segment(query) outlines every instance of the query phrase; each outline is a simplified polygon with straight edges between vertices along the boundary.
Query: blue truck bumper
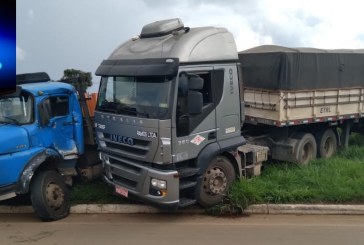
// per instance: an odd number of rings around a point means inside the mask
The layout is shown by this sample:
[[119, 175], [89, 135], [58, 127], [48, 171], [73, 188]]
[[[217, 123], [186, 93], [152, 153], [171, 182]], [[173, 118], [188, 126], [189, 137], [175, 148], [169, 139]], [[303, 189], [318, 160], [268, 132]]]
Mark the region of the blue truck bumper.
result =
[[8, 199], [16, 196], [16, 194], [17, 184], [11, 184], [13, 185], [0, 186], [0, 201]]

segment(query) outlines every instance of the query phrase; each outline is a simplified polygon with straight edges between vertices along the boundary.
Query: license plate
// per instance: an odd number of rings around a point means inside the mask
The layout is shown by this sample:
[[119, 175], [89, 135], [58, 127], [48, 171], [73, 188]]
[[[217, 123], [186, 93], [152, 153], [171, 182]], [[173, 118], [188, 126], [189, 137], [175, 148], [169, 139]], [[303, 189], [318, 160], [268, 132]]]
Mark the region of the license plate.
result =
[[119, 186], [115, 186], [115, 189], [116, 193], [117, 193], [125, 197], [128, 197], [128, 190], [124, 188]]

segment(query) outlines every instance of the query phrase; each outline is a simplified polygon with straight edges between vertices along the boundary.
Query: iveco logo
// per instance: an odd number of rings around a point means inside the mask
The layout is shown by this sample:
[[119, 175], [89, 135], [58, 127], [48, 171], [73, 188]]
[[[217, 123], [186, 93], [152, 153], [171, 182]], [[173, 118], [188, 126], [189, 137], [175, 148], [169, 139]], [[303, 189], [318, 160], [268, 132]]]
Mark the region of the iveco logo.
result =
[[134, 142], [132, 138], [119, 135], [112, 134], [111, 133], [110, 138], [112, 141], [124, 144], [130, 145], [134, 145]]

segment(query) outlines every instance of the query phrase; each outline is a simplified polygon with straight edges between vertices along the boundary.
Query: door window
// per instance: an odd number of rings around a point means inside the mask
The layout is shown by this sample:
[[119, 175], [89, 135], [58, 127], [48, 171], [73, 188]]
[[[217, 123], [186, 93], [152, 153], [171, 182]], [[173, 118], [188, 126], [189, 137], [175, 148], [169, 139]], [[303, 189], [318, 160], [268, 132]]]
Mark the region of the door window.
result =
[[[177, 137], [185, 136], [190, 134], [202, 121], [214, 108], [214, 99], [211, 80], [212, 80], [211, 71], [198, 71], [200, 72], [186, 73], [184, 72], [180, 74], [178, 89], [177, 108], [177, 113], [176, 117], [177, 121]], [[188, 78], [195, 76], [202, 78], [204, 80], [203, 87], [198, 90], [194, 90], [201, 93], [203, 98], [203, 109], [201, 114], [195, 115], [190, 115], [188, 112], [188, 103], [187, 99], [188, 89]]]
[[59, 116], [67, 116], [69, 113], [69, 100], [68, 96], [54, 96], [49, 98], [49, 103], [51, 115], [51, 118]]

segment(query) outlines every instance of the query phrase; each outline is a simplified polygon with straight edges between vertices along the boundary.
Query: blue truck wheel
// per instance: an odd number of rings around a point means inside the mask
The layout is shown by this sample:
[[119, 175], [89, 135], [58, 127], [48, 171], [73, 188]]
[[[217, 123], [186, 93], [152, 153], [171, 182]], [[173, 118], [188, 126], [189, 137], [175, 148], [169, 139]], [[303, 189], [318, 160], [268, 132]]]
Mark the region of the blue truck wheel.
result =
[[43, 221], [52, 221], [61, 219], [68, 216], [70, 208], [70, 195], [69, 190], [64, 181], [61, 175], [54, 171], [45, 171], [37, 173], [31, 183], [30, 190], [31, 202], [37, 217]]

